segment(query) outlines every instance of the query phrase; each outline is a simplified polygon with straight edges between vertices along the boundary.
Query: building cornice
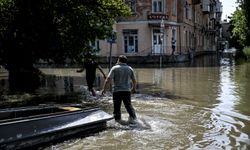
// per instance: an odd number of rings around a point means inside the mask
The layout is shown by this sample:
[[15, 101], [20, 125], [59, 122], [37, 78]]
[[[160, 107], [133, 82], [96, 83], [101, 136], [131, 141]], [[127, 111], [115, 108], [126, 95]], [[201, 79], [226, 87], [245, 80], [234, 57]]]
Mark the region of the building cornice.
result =
[[[115, 23], [118, 24], [124, 24], [128, 25], [141, 24], [160, 24], [161, 22], [161, 20], [147, 20], [143, 21], [122, 21]], [[168, 21], [164, 20], [164, 23], [167, 25], [179, 26], [183, 24], [181, 23], [174, 22], [172, 21]]]

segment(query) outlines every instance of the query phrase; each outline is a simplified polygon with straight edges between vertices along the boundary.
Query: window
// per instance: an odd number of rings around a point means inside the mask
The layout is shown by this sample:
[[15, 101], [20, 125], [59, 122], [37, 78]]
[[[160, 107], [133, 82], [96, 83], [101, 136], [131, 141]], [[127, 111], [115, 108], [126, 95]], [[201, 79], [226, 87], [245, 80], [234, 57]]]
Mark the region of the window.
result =
[[176, 29], [172, 29], [172, 36], [174, 39], [175, 41], [176, 39]]
[[163, 8], [164, 4], [163, 6], [163, 0], [152, 0], [152, 12], [155, 13], [163, 13]]
[[193, 13], [194, 15], [194, 19], [195, 23], [198, 23], [198, 13]]
[[186, 37], [185, 45], [187, 49], [188, 43], [188, 31], [185, 31], [185, 39]]
[[191, 47], [192, 47], [192, 43], [193, 37], [192, 39], [192, 34], [189, 30], [189, 41], [188, 46]]
[[100, 48], [99, 44], [99, 40], [95, 40], [94, 42], [90, 42], [90, 46], [94, 49], [99, 50]]
[[192, 17], [192, 8], [190, 4], [186, 1], [185, 4], [185, 17], [186, 19], [190, 19], [191, 21]]
[[137, 53], [138, 51], [138, 31], [136, 30], [123, 30], [124, 44], [124, 49], [125, 53]]
[[131, 11], [133, 14], [136, 13], [136, 0], [125, 0], [125, 2], [129, 7]]
[[192, 16], [193, 12], [192, 7], [193, 6], [189, 5], [189, 10], [188, 19], [192, 20]]
[[185, 18], [188, 19], [189, 11], [189, 6], [187, 0], [185, 3]]
[[172, 5], [173, 3], [172, 11], [172, 15], [175, 16], [177, 15], [177, 0], [173, 0], [173, 1]]

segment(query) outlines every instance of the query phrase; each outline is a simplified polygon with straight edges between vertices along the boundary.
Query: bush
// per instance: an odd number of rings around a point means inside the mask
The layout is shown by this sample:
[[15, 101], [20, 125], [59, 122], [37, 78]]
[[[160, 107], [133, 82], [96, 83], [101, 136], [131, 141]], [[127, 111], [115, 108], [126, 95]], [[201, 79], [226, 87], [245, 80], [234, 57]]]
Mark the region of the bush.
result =
[[235, 60], [237, 65], [241, 64], [247, 61], [247, 56], [242, 49], [241, 50], [237, 50], [235, 56]]
[[245, 47], [243, 50], [244, 54], [248, 57], [246, 58], [250, 58], [250, 47]]

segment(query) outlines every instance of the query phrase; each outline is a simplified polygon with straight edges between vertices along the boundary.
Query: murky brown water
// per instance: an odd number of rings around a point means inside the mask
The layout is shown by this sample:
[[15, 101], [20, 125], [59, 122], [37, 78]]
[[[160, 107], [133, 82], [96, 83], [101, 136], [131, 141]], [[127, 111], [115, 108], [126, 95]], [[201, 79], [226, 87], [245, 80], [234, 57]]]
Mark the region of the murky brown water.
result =
[[[141, 127], [124, 127], [117, 124], [113, 121], [108, 122], [108, 129], [100, 133], [83, 138], [79, 138], [63, 142], [46, 148], [51, 149], [63, 150], [65, 149], [76, 150], [80, 149], [89, 150], [97, 149], [102, 150], [138, 150], [160, 150], [171, 149], [175, 150], [180, 149], [209, 149], [213, 150], [218, 149], [250, 149], [250, 97], [250, 63], [236, 66], [231, 64], [229, 60], [221, 60], [222, 66], [211, 65], [207, 67], [187, 67], [149, 68], [135, 68], [136, 75], [138, 80], [138, 93], [133, 95], [133, 103], [140, 121], [144, 121], [152, 127], [149, 130]], [[55, 83], [57, 93], [74, 90], [81, 90], [85, 86], [84, 73], [76, 73], [74, 69], [41, 69], [45, 73], [60, 76]], [[107, 96], [95, 98], [88, 96], [87, 103], [97, 103], [108, 113], [112, 114], [112, 100], [109, 94], [105, 95]], [[97, 83], [99, 85], [104, 81], [100, 76]], [[127, 119], [127, 114], [123, 108], [123, 118]], [[71, 85], [71, 89], [64, 85]], [[48, 91], [52, 92], [50, 87]]]

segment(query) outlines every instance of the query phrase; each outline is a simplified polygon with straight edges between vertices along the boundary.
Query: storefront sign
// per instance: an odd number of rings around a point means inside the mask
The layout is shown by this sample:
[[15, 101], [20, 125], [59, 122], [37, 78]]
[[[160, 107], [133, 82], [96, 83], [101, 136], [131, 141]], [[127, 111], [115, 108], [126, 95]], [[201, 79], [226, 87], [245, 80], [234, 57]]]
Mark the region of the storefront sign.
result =
[[148, 19], [151, 20], [163, 20], [161, 19], [165, 20], [168, 20], [168, 15], [162, 14], [150, 14], [149, 16], [148, 14]]

